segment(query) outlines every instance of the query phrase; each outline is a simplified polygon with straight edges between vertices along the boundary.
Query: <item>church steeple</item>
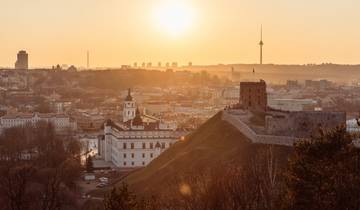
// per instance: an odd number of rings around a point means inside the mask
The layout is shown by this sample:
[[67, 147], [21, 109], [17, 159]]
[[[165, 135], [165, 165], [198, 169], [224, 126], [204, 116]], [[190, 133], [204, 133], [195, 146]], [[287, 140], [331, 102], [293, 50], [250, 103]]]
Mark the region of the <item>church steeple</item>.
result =
[[128, 92], [128, 93], [125, 99], [123, 107], [123, 122], [126, 122], [135, 118], [136, 114], [136, 103], [132, 96], [131, 95], [131, 91], [129, 87]]
[[144, 124], [143, 123], [141, 116], [140, 110], [137, 108], [136, 109], [136, 113], [135, 117], [132, 121], [132, 125], [136, 126], [140, 126]]
[[131, 95], [131, 90], [130, 87], [128, 90], [128, 94], [125, 99], [125, 101], [132, 101], [133, 99]]

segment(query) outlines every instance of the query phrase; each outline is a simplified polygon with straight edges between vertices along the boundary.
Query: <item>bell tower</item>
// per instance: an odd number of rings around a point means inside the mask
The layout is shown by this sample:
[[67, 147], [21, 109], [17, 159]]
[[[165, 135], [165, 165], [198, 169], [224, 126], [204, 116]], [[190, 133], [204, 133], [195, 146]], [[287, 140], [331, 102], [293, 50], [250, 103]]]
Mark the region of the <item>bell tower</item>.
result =
[[131, 95], [131, 91], [129, 87], [128, 91], [128, 94], [125, 99], [123, 107], [123, 122], [126, 122], [135, 118], [136, 114], [136, 104], [135, 99], [134, 101]]

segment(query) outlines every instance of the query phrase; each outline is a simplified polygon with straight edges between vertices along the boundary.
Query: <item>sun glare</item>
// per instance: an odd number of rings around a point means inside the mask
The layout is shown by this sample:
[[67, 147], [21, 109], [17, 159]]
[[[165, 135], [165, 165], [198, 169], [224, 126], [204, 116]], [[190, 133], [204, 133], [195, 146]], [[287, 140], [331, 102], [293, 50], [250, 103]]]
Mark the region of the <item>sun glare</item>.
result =
[[154, 9], [154, 20], [160, 31], [165, 32], [172, 36], [178, 36], [186, 32], [191, 26], [194, 20], [193, 12], [191, 7], [184, 2], [172, 1], [164, 2]]

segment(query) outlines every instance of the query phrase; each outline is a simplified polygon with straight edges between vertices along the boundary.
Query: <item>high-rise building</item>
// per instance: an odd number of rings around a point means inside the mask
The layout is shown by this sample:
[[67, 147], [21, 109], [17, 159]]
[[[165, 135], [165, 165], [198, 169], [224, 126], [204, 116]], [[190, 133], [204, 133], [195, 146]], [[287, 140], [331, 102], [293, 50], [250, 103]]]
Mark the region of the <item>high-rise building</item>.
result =
[[172, 62], [171, 66], [175, 68], [178, 67], [178, 63], [176, 62]]
[[90, 54], [88, 50], [87, 52], [87, 68], [89, 71], [90, 67]]
[[28, 55], [26, 51], [22, 50], [23, 51], [19, 51], [17, 55], [17, 59], [15, 63], [15, 69], [22, 70], [27, 70], [28, 68]]

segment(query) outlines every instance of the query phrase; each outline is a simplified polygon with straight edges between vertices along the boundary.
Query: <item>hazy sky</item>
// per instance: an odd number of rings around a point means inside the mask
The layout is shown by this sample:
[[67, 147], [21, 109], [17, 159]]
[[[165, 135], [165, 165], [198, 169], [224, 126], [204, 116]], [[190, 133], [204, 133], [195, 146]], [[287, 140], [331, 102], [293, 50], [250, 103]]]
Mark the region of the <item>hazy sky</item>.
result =
[[195, 64], [242, 63], [258, 63], [259, 51], [258, 46], [260, 25], [263, 24], [264, 32], [264, 63], [320, 63], [324, 62], [343, 63], [360, 63], [360, 0], [354, 0], [192, 0], [182, 1], [183, 11], [189, 12], [187, 21], [191, 23], [175, 36], [160, 24], [154, 13], [164, 5], [172, 5], [171, 0], [0, 0], [0, 66], [14, 66], [17, 50], [24, 49], [30, 53], [30, 67], [50, 66], [58, 63], [86, 66], [86, 51], [91, 50], [91, 66], [118, 66], [135, 62], [158, 62], [177, 61], [182, 64], [191, 61]]

